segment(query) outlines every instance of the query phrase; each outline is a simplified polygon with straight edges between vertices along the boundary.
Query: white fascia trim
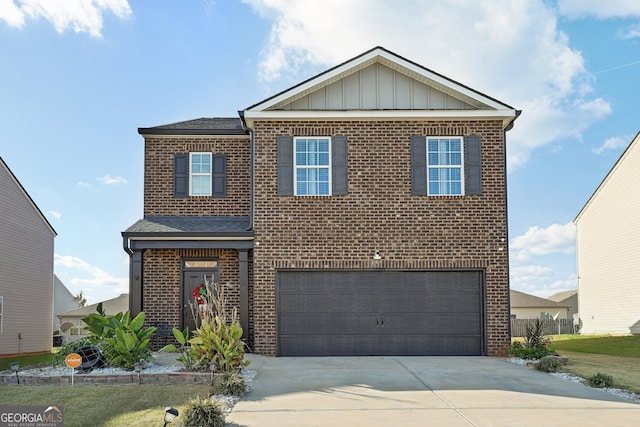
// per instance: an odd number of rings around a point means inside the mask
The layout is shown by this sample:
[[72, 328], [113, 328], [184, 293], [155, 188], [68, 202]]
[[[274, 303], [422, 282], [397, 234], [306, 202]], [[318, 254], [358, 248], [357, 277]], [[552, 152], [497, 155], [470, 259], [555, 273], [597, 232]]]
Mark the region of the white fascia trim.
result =
[[197, 241], [250, 241], [254, 240], [254, 237], [206, 237], [188, 236], [190, 237], [180, 236], [162, 237], [158, 236], [150, 237], [137, 236], [127, 238], [131, 241]]
[[253, 121], [256, 120], [284, 119], [295, 120], [350, 120], [354, 119], [371, 120], [382, 120], [389, 119], [393, 120], [412, 119], [474, 119], [479, 120], [502, 119], [511, 119], [517, 116], [516, 110], [512, 109], [503, 109], [501, 110], [361, 110], [339, 111], [315, 110], [277, 110], [261, 111], [249, 110], [245, 111], [245, 119]]

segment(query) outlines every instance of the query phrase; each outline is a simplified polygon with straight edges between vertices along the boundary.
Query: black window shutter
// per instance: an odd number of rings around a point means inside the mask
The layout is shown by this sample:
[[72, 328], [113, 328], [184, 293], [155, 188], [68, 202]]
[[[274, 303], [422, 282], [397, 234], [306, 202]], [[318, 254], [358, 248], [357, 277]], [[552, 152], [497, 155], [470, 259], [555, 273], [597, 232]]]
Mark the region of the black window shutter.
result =
[[348, 153], [347, 136], [333, 136], [331, 142], [332, 145], [331, 150], [332, 182], [332, 195], [344, 195], [348, 194]]
[[213, 170], [212, 171], [212, 197], [217, 198], [222, 198], [226, 197], [226, 155], [222, 154], [213, 154], [212, 157]]
[[293, 185], [294, 181], [293, 146], [293, 137], [291, 136], [282, 135], [277, 137], [277, 167], [278, 195], [289, 196], [295, 195]]
[[174, 198], [183, 198], [188, 197], [189, 193], [189, 154], [174, 154]]
[[422, 136], [411, 136], [411, 173], [412, 195], [427, 195], [427, 162], [426, 137]]
[[470, 135], [464, 137], [465, 171], [465, 194], [470, 195], [475, 195], [482, 194], [481, 175], [481, 149], [480, 145], [481, 139], [479, 135]]

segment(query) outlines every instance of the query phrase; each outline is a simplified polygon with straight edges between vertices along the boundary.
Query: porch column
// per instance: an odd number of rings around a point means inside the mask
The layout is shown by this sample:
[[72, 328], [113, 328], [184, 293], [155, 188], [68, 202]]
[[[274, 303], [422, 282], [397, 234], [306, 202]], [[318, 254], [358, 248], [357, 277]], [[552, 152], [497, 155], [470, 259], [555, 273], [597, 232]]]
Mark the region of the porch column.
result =
[[129, 289], [129, 308], [132, 318], [142, 311], [142, 286], [143, 282], [142, 277], [142, 258], [143, 251], [139, 250], [134, 250], [130, 257], [130, 266]]

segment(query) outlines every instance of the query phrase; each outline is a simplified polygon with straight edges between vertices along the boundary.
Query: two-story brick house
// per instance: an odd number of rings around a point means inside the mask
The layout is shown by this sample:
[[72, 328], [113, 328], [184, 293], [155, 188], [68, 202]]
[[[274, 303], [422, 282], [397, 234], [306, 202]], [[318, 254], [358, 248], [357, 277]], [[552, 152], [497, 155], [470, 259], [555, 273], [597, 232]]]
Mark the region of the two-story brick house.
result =
[[144, 218], [123, 232], [125, 249], [131, 256], [130, 293], [132, 312], [146, 311], [150, 324], [164, 320], [177, 327], [189, 324], [191, 293], [205, 275], [214, 276], [238, 308], [252, 351], [268, 355], [504, 355], [509, 344], [509, 303], [505, 153], [505, 132], [511, 128], [520, 111], [386, 50], [378, 47], [244, 110], [237, 119], [202, 119], [138, 130], [145, 140], [145, 181]]

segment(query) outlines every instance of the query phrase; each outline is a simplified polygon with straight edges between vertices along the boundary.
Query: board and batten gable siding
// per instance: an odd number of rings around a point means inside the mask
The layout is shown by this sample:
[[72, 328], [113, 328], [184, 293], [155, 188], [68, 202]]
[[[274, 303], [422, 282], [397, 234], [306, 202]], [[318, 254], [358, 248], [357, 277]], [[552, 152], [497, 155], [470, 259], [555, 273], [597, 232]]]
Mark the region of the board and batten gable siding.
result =
[[0, 335], [0, 354], [34, 353], [50, 351], [52, 347], [53, 291], [53, 257], [55, 232], [42, 216], [22, 187], [0, 159], [0, 237], [0, 294], [3, 298], [3, 329]]
[[[254, 350], [264, 354], [274, 354], [277, 335], [276, 324], [276, 275], [278, 270], [364, 270], [381, 268], [397, 270], [482, 270], [485, 278], [487, 355], [505, 355], [509, 342], [509, 313], [508, 252], [503, 241], [507, 233], [504, 133], [501, 120], [472, 121], [458, 120], [374, 120], [332, 120], [256, 120], [254, 124], [255, 138], [255, 197], [254, 231], [255, 235], [253, 304], [255, 324]], [[481, 194], [458, 196], [418, 196], [412, 194], [411, 139], [415, 135], [477, 135], [481, 136], [482, 176]], [[346, 194], [327, 196], [278, 196], [278, 139], [280, 135], [299, 136], [346, 136], [348, 156], [348, 190]], [[377, 249], [383, 258], [377, 261], [372, 258]]]
[[582, 325], [581, 333], [588, 334], [611, 333], [640, 333], [640, 226], [638, 221], [640, 216], [640, 137], [638, 135], [611, 171], [575, 220], [576, 230], [578, 277], [578, 310]]
[[454, 97], [409, 77], [382, 64], [376, 63], [332, 83], [283, 106], [277, 108], [284, 110], [382, 110], [386, 109], [409, 110], [461, 110], [477, 108]]

